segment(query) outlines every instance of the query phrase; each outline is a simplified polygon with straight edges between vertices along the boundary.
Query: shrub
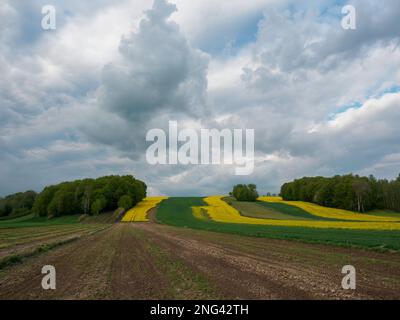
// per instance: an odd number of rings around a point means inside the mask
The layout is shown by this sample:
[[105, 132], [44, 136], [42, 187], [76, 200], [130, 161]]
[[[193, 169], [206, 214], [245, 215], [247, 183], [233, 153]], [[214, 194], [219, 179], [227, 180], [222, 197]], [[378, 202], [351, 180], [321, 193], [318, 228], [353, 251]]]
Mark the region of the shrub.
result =
[[232, 194], [235, 199], [239, 201], [256, 201], [256, 200], [259, 196], [255, 184], [250, 184], [246, 185], [240, 184], [239, 185], [235, 185], [233, 189]]

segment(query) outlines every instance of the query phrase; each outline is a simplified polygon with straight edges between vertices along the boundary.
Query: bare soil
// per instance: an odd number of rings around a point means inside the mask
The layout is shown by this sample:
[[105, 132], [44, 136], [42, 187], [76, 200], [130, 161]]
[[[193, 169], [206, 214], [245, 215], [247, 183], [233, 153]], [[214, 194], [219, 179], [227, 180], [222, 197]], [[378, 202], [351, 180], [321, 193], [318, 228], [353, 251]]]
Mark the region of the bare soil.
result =
[[[297, 242], [248, 237], [165, 226], [152, 223], [118, 223], [109, 228], [29, 259], [22, 263], [0, 271], [0, 299], [400, 299], [400, 255], [395, 253], [383, 253]], [[48, 291], [41, 289], [41, 268], [45, 265], [54, 265], [57, 272], [57, 289]], [[348, 291], [341, 288], [342, 275], [341, 268], [349, 263], [357, 269], [357, 289]]]

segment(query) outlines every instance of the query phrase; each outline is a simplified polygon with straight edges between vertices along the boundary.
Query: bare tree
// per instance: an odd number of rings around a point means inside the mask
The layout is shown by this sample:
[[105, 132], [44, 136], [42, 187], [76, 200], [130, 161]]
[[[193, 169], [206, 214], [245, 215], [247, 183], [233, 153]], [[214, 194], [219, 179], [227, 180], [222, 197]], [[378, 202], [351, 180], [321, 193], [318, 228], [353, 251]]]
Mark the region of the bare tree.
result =
[[90, 184], [86, 186], [85, 189], [82, 201], [83, 203], [83, 210], [85, 215], [90, 213], [90, 207], [92, 192], [92, 187]]
[[365, 212], [364, 208], [365, 198], [367, 197], [371, 190], [371, 188], [368, 182], [364, 179], [357, 179], [353, 182], [352, 186], [356, 196], [357, 204], [357, 211], [360, 212]]

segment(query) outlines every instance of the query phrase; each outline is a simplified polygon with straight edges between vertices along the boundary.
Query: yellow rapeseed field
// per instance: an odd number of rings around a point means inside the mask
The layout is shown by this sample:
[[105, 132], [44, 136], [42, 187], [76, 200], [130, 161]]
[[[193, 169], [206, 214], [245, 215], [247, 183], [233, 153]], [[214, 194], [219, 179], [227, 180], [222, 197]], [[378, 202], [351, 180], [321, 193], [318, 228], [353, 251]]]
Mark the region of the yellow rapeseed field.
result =
[[363, 214], [341, 209], [330, 208], [317, 205], [312, 203], [299, 201], [285, 201], [280, 197], [259, 197], [258, 200], [268, 202], [277, 202], [286, 204], [298, 207], [304, 210], [313, 215], [326, 218], [330, 218], [344, 220], [360, 221], [369, 222], [400, 222], [400, 217], [392, 217], [371, 215]]
[[315, 228], [326, 228], [354, 229], [377, 230], [400, 230], [400, 223], [392, 222], [379, 222], [364, 221], [366, 222], [357, 221], [353, 222], [349, 221], [321, 221], [307, 220], [309, 221], [301, 220], [284, 220], [264, 219], [245, 217], [241, 215], [237, 210], [222, 200], [225, 196], [211, 196], [203, 199], [209, 206], [195, 207], [192, 208], [195, 218], [199, 216], [199, 209], [194, 208], [201, 208], [206, 210], [211, 219], [217, 222], [227, 223], [250, 224], [262, 225], [279, 226], [306, 227]]
[[192, 213], [194, 217], [200, 220], [208, 220], [207, 213], [207, 207], [203, 207], [205, 206], [201, 207], [192, 207]]
[[146, 198], [140, 202], [133, 208], [126, 212], [126, 213], [122, 219], [122, 222], [145, 222], [149, 221], [147, 217], [147, 212], [151, 209], [157, 206], [162, 200], [167, 199], [167, 197], [149, 197], [147, 198]]

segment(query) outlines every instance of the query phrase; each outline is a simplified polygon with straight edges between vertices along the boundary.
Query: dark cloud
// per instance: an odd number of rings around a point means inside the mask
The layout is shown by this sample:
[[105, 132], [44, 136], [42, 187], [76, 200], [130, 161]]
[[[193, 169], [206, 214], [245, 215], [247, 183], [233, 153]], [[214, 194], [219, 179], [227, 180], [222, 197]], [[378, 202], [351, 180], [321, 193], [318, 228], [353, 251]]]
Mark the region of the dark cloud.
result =
[[176, 7], [161, 0], [156, 0], [152, 9], [146, 12], [147, 17], [140, 22], [139, 30], [122, 40], [120, 45], [121, 61], [110, 64], [104, 68], [102, 77], [103, 81], [99, 103], [109, 111], [120, 115], [131, 122], [139, 123], [151, 117], [160, 110], [165, 112], [174, 111], [179, 111], [192, 115], [200, 116], [204, 112], [207, 81], [207, 57], [199, 51], [191, 48], [184, 36], [180, 33], [178, 25], [168, 20], [171, 13], [175, 11]]
[[[72, 179], [110, 174], [132, 173], [148, 182], [153, 193], [195, 195], [227, 193], [233, 183], [256, 182], [262, 193], [278, 191], [281, 182], [303, 175], [327, 175], [350, 172], [375, 173], [381, 176], [395, 176], [400, 164], [399, 133], [399, 93], [383, 94], [400, 83], [399, 25], [400, 5], [397, 0], [375, 1], [349, 1], [357, 8], [357, 31], [345, 31], [340, 27], [341, 7], [335, 0], [306, 2], [294, 0], [279, 1], [229, 2], [230, 11], [210, 1], [198, 1], [194, 10], [182, 2], [184, 18], [174, 5], [162, 0], [156, 0], [149, 11], [149, 5], [126, 0], [86, 2], [75, 0], [66, 2], [26, 1], [1, 1], [0, 11], [0, 195], [31, 188], [38, 190], [46, 184]], [[179, 124], [190, 126], [192, 122], [208, 128], [250, 128], [256, 131], [256, 162], [254, 175], [246, 177], [234, 177], [232, 167], [222, 166], [149, 166], [143, 157], [146, 149], [145, 136], [149, 128], [167, 128], [168, 120], [179, 120]], [[56, 33], [43, 33], [40, 29], [40, 9], [43, 4], [54, 4], [58, 11], [58, 28]], [[235, 50], [225, 51], [231, 39]], [[196, 47], [208, 50], [214, 54], [210, 57]], [[213, 77], [208, 69], [209, 65], [219, 77]], [[357, 111], [345, 106], [358, 105]], [[133, 32], [121, 38], [129, 29]]]
[[120, 58], [116, 61], [105, 66], [102, 75], [102, 84], [100, 88], [96, 104], [93, 108], [90, 117], [96, 120], [91, 123], [85, 123], [82, 129], [89, 137], [93, 141], [113, 146], [135, 158], [145, 152], [145, 141], [146, 131], [155, 127], [165, 128], [168, 124], [168, 118], [173, 119], [189, 117], [202, 118], [207, 114], [206, 104], [207, 74], [208, 58], [204, 53], [191, 47], [184, 36], [180, 31], [177, 24], [169, 20], [170, 15], [176, 10], [175, 6], [162, 0], [156, 0], [151, 10], [146, 11], [146, 17], [141, 20], [138, 31], [122, 39], [119, 48]]

